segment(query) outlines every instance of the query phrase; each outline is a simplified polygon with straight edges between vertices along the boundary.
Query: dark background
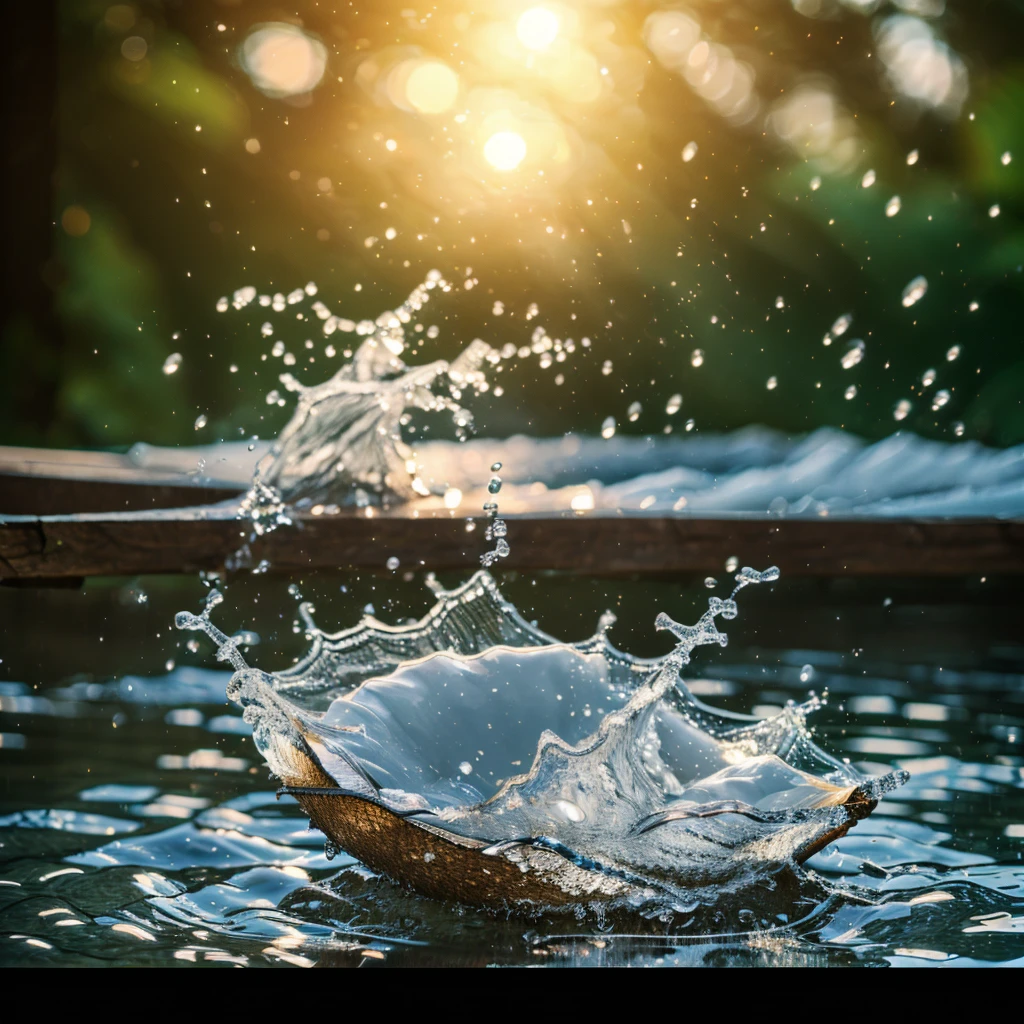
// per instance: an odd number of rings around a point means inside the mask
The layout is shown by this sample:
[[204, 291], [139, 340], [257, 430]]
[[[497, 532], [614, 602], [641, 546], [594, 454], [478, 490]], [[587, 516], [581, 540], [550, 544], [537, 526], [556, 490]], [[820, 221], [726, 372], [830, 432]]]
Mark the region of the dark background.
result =
[[[758, 112], [739, 124], [657, 57], [645, 41], [644, 21], [667, 6], [577, 1], [560, 5], [565, 37], [606, 72], [599, 97], [583, 100], [558, 86], [565, 67], [515, 49], [515, 19], [527, 4], [298, 1], [287, 7], [255, 0], [141, 0], [132, 4], [39, 1], [5, 10], [9, 55], [4, 67], [4, 288], [0, 358], [0, 443], [92, 447], [188, 443], [279, 431], [290, 410], [265, 403], [282, 363], [264, 356], [278, 337], [302, 355], [295, 370], [306, 383], [326, 378], [341, 362], [324, 357], [319, 325], [257, 307], [217, 314], [216, 300], [246, 284], [271, 294], [315, 281], [332, 312], [358, 320], [394, 306], [435, 266], [456, 286], [432, 300], [424, 321], [442, 329], [420, 349], [425, 357], [453, 357], [472, 337], [523, 346], [539, 322], [556, 338], [590, 336], [593, 346], [543, 371], [534, 356], [504, 370], [504, 397], [482, 396], [472, 407], [485, 434], [595, 432], [608, 414], [625, 430], [654, 433], [692, 417], [698, 430], [727, 430], [756, 422], [798, 433], [827, 423], [877, 438], [894, 430], [893, 405], [903, 397], [914, 403], [902, 426], [937, 437], [1006, 445], [1024, 441], [1021, 322], [1024, 251], [1024, 6], [1020, 2], [703, 0], [686, 7], [704, 35], [752, 71]], [[257, 90], [238, 54], [243, 40], [265, 22], [294, 24], [326, 47], [326, 73], [303, 95], [273, 98]], [[916, 99], [888, 76], [883, 43], [899, 17], [962, 72], [964, 88], [941, 101]], [[381, 89], [390, 66], [419, 55], [441, 58], [460, 74], [460, 97], [449, 113], [426, 116], [398, 108]], [[533, 149], [516, 172], [494, 172], [481, 158], [487, 105], [510, 106], [560, 140], [561, 158]], [[832, 123], [786, 137], [777, 111], [796, 95], [831, 96]], [[918, 274], [930, 281], [925, 299], [904, 309], [901, 291]], [[848, 371], [838, 361], [851, 337], [865, 340], [865, 359]], [[821, 340], [835, 319], [849, 312], [854, 326], [828, 348]], [[670, 421], [664, 403], [676, 391], [684, 396], [683, 412]], [[172, 351], [184, 356], [177, 374], [161, 372]], [[952, 392], [943, 409], [930, 408], [938, 387]], [[900, 214], [886, 218], [885, 202], [898, 193]], [[625, 423], [633, 400], [645, 407], [636, 423]], [[699, 146], [694, 160], [680, 159], [690, 140]], [[938, 371], [934, 386], [920, 385], [928, 368]], [[261, 338], [260, 323], [270, 319], [276, 334]]]

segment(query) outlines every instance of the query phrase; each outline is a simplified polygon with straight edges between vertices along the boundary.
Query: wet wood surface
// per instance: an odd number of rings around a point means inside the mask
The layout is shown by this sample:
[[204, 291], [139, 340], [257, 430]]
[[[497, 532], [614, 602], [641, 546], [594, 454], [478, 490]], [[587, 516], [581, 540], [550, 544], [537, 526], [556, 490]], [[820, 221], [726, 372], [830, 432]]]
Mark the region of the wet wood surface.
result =
[[[1024, 570], [1024, 523], [1017, 521], [969, 520], [938, 521], [674, 517], [590, 513], [522, 515], [507, 519], [511, 554], [500, 566], [531, 571], [560, 570], [593, 575], [718, 573], [731, 555], [744, 564], [776, 564], [789, 575], [861, 575], [930, 576], [984, 574], [1021, 574]], [[7, 580], [187, 572], [216, 569], [248, 539], [248, 532], [229, 508], [217, 508], [66, 516], [0, 518], [0, 577]], [[370, 518], [352, 513], [332, 516], [296, 516], [295, 524], [262, 536], [250, 545], [253, 564], [266, 559], [272, 571], [293, 573], [319, 569], [364, 569], [384, 571], [386, 560], [395, 556], [404, 570], [476, 568], [484, 546], [482, 525], [468, 533], [464, 517], [379, 515]]]
[[[786, 518], [750, 515], [710, 517], [601, 511], [582, 513], [542, 512], [507, 516], [511, 554], [499, 566], [529, 571], [557, 570], [596, 575], [721, 573], [725, 560], [734, 555], [743, 564], [777, 564], [787, 575], [945, 576], [1024, 573], [1024, 521], [985, 519]], [[99, 575], [133, 575], [219, 569], [250, 538], [245, 524], [236, 519], [230, 500], [237, 496], [237, 484], [141, 469], [127, 455], [0, 448], [0, 579], [7, 581], [57, 581]], [[291, 573], [322, 569], [384, 570], [388, 558], [397, 557], [403, 569], [469, 569], [477, 566], [485, 546], [482, 517], [469, 533], [464, 513], [376, 512], [371, 518], [353, 509], [336, 515], [296, 514], [294, 526], [279, 529], [250, 543], [252, 566], [266, 559], [271, 571]]]

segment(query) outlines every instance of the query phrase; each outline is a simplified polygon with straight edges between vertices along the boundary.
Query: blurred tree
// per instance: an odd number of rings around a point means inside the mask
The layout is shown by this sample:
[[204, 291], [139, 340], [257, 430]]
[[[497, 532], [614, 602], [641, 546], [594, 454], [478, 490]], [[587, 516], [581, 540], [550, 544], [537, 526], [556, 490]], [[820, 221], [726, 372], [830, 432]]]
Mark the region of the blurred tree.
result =
[[[30, 163], [9, 162], [7, 260], [0, 440], [60, 444], [182, 443], [278, 430], [289, 410], [264, 401], [282, 367], [270, 347], [278, 339], [297, 357], [291, 371], [312, 382], [335, 370], [317, 323], [257, 305], [218, 314], [214, 303], [246, 283], [269, 295], [316, 281], [331, 310], [358, 321], [398, 302], [435, 265], [457, 285], [426, 311], [441, 333], [417, 338], [424, 358], [451, 357], [474, 336], [521, 348], [539, 322], [554, 336], [590, 336], [594, 345], [543, 371], [534, 356], [505, 371], [502, 396], [477, 402], [478, 422], [487, 433], [594, 431], [609, 413], [627, 430], [657, 432], [690, 418], [701, 431], [763, 423], [793, 432], [829, 424], [877, 438], [898, 427], [1007, 445], [1024, 440], [1024, 368], [1016, 343], [1023, 283], [1024, 8], [1013, 2], [830, 0], [695, 2], [686, 7], [579, 0], [544, 4], [554, 37], [530, 36], [517, 21], [528, 4], [446, 2], [422, 11], [386, 0], [357, 11], [302, 0], [287, 12], [273, 3], [67, 2], [18, 10], [39, 60], [8, 68], [5, 99], [11, 139], [35, 140]], [[44, 167], [56, 61], [59, 122], [56, 202]], [[503, 171], [493, 142], [503, 132], [525, 144], [521, 164]], [[907, 304], [903, 290], [920, 275], [929, 283], [921, 300]], [[679, 391], [685, 406], [674, 420], [663, 413], [667, 397]], [[844, 314], [853, 316], [847, 332], [823, 338]], [[184, 358], [173, 376], [160, 370], [175, 351]], [[633, 400], [645, 407], [636, 423], [624, 422]], [[892, 418], [900, 400], [911, 403], [905, 420]]]

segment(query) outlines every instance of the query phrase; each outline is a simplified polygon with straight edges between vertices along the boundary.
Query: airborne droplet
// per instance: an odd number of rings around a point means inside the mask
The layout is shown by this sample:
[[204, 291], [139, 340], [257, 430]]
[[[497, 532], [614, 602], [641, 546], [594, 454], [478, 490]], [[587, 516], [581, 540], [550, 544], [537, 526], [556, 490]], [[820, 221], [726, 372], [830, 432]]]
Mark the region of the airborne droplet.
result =
[[830, 329], [828, 333], [832, 338], [838, 338], [850, 327], [853, 321], [853, 314], [844, 314], [837, 318]]
[[923, 276], [917, 276], [904, 289], [902, 295], [902, 305], [908, 308], [912, 306], [923, 298], [928, 289], [928, 280]]
[[616, 422], [613, 416], [609, 416], [602, 422], [601, 433], [602, 438], [609, 439], [614, 436], [616, 429]]
[[162, 370], [165, 375], [172, 375], [177, 372], [183, 361], [183, 356], [179, 353], [175, 352], [168, 356], [165, 360], [163, 364]]

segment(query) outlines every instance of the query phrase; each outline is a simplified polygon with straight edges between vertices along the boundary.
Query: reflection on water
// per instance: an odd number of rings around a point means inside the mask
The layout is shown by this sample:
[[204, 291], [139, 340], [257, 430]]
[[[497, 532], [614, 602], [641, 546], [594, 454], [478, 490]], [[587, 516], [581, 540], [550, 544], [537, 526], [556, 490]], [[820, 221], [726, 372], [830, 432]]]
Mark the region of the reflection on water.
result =
[[[796, 590], [751, 609], [710, 677], [690, 681], [696, 696], [739, 712], [756, 706], [762, 716], [826, 686], [832, 697], [815, 728], [819, 743], [872, 775], [898, 765], [911, 771], [911, 780], [845, 837], [811, 859], [802, 872], [783, 871], [735, 907], [726, 903], [673, 921], [548, 915], [532, 920], [459, 908], [416, 897], [378, 878], [346, 856], [327, 861], [322, 841], [290, 798], [276, 799], [265, 769], [256, 763], [246, 725], [222, 697], [229, 673], [182, 665], [169, 672], [57, 680], [62, 651], [40, 652], [30, 636], [12, 629], [6, 634], [0, 706], [2, 801], [0, 808], [0, 945], [3, 963], [210, 963], [308, 965], [543, 963], [578, 964], [863, 964], [1024, 963], [1024, 650], [1006, 645], [1007, 621], [964, 603], [928, 604], [928, 597], [895, 586], [896, 606], [883, 607], [883, 590], [861, 583], [825, 602]], [[563, 632], [573, 614], [589, 618], [614, 593], [623, 601], [622, 629], [630, 631], [628, 606], [662, 603], [666, 584], [576, 584], [581, 606], [541, 626]], [[165, 594], [152, 584], [147, 615], [164, 630], [158, 665], [167, 657], [166, 624], [195, 584], [179, 582]], [[562, 581], [551, 579], [508, 587], [525, 613], [560, 604]], [[106, 591], [87, 589], [83, 594], [13, 594], [39, 611], [74, 599], [87, 610], [102, 607]], [[800, 628], [777, 632], [788, 647], [770, 648], [774, 624], [761, 613], [781, 602]], [[268, 658], [300, 651], [287, 622], [279, 639], [260, 621]], [[396, 599], [398, 585], [378, 579], [373, 596], [379, 608]], [[305, 595], [338, 590], [338, 579], [306, 582]], [[138, 666], [126, 638], [115, 661]], [[815, 638], [814, 646], [796, 647], [796, 632]], [[848, 633], [867, 646], [850, 650]], [[651, 619], [640, 606], [636, 628]]]

